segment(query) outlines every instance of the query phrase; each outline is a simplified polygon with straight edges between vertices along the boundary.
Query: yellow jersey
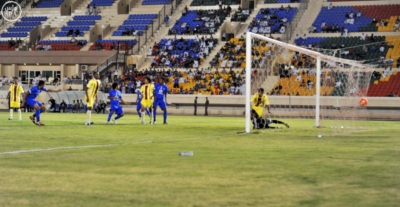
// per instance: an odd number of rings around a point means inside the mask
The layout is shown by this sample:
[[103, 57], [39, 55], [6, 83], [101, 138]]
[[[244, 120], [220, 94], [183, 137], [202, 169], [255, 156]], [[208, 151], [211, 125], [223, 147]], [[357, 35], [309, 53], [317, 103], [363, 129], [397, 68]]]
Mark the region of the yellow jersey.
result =
[[10, 97], [10, 101], [15, 102], [21, 103], [20, 102], [21, 98], [21, 94], [25, 92], [24, 91], [21, 85], [17, 84], [11, 84], [10, 89], [9, 87]]
[[94, 78], [92, 79], [91, 79], [87, 85], [87, 92], [88, 90], [87, 94], [89, 95], [89, 98], [94, 98], [96, 97], [101, 85], [101, 84], [100, 80], [98, 80]]
[[257, 107], [263, 107], [267, 105], [269, 105], [269, 101], [268, 97], [264, 94], [261, 96], [257, 93], [258, 94], [254, 94], [251, 99], [252, 106]]
[[154, 85], [152, 84], [146, 84], [142, 86], [141, 87], [140, 91], [142, 95], [142, 99], [145, 100], [151, 100], [154, 96]]

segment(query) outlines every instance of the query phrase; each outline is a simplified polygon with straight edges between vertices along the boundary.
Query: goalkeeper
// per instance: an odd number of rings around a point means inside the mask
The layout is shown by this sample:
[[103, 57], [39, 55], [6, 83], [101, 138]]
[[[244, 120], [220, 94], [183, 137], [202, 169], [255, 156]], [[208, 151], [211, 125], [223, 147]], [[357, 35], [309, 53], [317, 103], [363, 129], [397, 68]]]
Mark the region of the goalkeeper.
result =
[[259, 87], [258, 92], [258, 93], [254, 94], [252, 98], [251, 99], [251, 104], [252, 108], [251, 113], [251, 118], [253, 123], [254, 129], [265, 128], [275, 128], [277, 127], [272, 127], [268, 125], [272, 123], [278, 124], [282, 124], [289, 128], [289, 125], [279, 120], [263, 119], [264, 109], [265, 108], [267, 108], [269, 114], [270, 113], [271, 115], [269, 101], [268, 97], [264, 94], [264, 89]]

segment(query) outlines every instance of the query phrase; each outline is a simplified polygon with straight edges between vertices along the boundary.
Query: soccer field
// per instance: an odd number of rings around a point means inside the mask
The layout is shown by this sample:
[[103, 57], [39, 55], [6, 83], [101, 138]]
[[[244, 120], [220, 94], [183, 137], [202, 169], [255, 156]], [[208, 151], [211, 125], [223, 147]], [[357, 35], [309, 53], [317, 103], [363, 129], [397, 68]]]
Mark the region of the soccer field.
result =
[[[0, 125], [0, 206], [198, 206], [338, 206], [400, 206], [400, 140], [397, 122], [368, 122], [370, 131], [356, 134], [317, 138], [317, 129], [313, 129], [313, 120], [285, 120], [292, 128], [275, 130], [261, 130], [256, 134], [237, 134], [244, 131], [244, 119], [227, 117], [207, 117], [169, 116], [169, 125], [141, 125], [137, 115], [127, 115], [120, 120], [117, 125], [105, 125], [106, 115], [92, 115], [95, 125], [88, 127], [84, 125], [85, 114], [42, 114], [42, 120], [47, 126], [39, 127], [32, 124], [25, 113], [22, 121], [7, 121], [8, 113], [1, 112]], [[178, 157], [180, 151], [194, 151], [194, 157]], [[159, 123], [163, 117], [158, 115]]]

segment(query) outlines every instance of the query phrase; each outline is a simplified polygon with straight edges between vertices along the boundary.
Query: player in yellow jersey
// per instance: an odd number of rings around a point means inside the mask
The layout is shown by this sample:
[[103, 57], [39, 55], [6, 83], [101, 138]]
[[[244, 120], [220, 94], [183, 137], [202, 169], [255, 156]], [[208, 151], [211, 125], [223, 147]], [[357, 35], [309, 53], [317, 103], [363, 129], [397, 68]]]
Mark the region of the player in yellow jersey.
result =
[[9, 99], [10, 103], [10, 116], [8, 120], [12, 120], [13, 118], [13, 113], [14, 109], [17, 109], [18, 111], [19, 116], [19, 120], [22, 120], [20, 105], [21, 99], [21, 94], [25, 93], [21, 85], [18, 84], [18, 77], [14, 77], [13, 81], [14, 81], [12, 85], [11, 83], [7, 97]]
[[259, 88], [258, 91], [258, 93], [254, 94], [251, 99], [251, 108], [252, 106], [251, 116], [254, 121], [255, 125], [255, 128], [258, 128], [256, 119], [257, 120], [258, 118], [262, 118], [264, 113], [264, 107], [268, 109], [268, 113], [272, 113], [270, 111], [270, 105], [268, 97], [264, 94], [264, 90], [263, 88]]
[[[149, 77], [145, 77], [145, 81], [144, 79], [145, 84], [141, 86], [140, 92], [142, 96], [141, 105], [141, 112], [142, 124], [144, 124], [145, 120], [145, 110], [147, 107], [150, 111], [150, 114], [152, 114], [152, 109], [154, 97], [154, 86], [155, 85], [151, 84], [151, 80]], [[153, 124], [153, 118], [154, 117], [150, 116], [150, 124]]]
[[99, 79], [99, 74], [98, 72], [94, 72], [93, 74], [93, 78], [91, 79], [87, 85], [85, 92], [85, 99], [87, 103], [86, 121], [86, 125], [88, 125], [88, 126], [93, 124], [94, 123], [90, 121], [91, 117], [91, 112], [93, 108], [94, 104], [97, 99], [97, 94], [101, 86], [101, 83]]
[[264, 128], [278, 128], [270, 126], [270, 124], [282, 124], [289, 128], [289, 125], [286, 123], [278, 120], [264, 119], [263, 118], [264, 112], [264, 108], [267, 108], [269, 114], [270, 113], [271, 115], [270, 109], [270, 105], [268, 97], [264, 94], [264, 90], [263, 88], [259, 88], [257, 93], [252, 96], [251, 101], [252, 110], [251, 113], [251, 119], [253, 120], [253, 124], [255, 129]]

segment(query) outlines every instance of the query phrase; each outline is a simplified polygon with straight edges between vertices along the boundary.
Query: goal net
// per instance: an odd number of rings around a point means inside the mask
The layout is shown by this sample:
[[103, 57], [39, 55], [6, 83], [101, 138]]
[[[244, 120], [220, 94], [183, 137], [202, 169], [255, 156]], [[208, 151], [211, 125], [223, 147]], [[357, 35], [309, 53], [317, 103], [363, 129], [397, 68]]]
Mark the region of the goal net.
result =
[[[246, 133], [250, 132], [254, 121], [251, 117], [251, 96], [257, 93], [257, 88], [263, 88], [265, 93], [269, 97], [271, 113], [265, 112], [263, 117], [272, 122], [269, 126], [285, 128], [285, 125], [275, 125], [274, 120], [281, 121], [293, 126], [309, 127], [314, 135], [332, 135], [366, 130], [366, 122], [368, 115], [365, 105], [360, 104], [361, 98], [366, 97], [374, 67], [360, 62], [335, 57], [334, 52], [330, 54], [319, 52], [285, 43], [275, 39], [248, 32], [246, 36], [246, 83], [251, 83], [246, 85]], [[259, 120], [261, 127], [266, 127], [264, 120]], [[258, 74], [264, 75], [261, 80], [257, 78]]]

